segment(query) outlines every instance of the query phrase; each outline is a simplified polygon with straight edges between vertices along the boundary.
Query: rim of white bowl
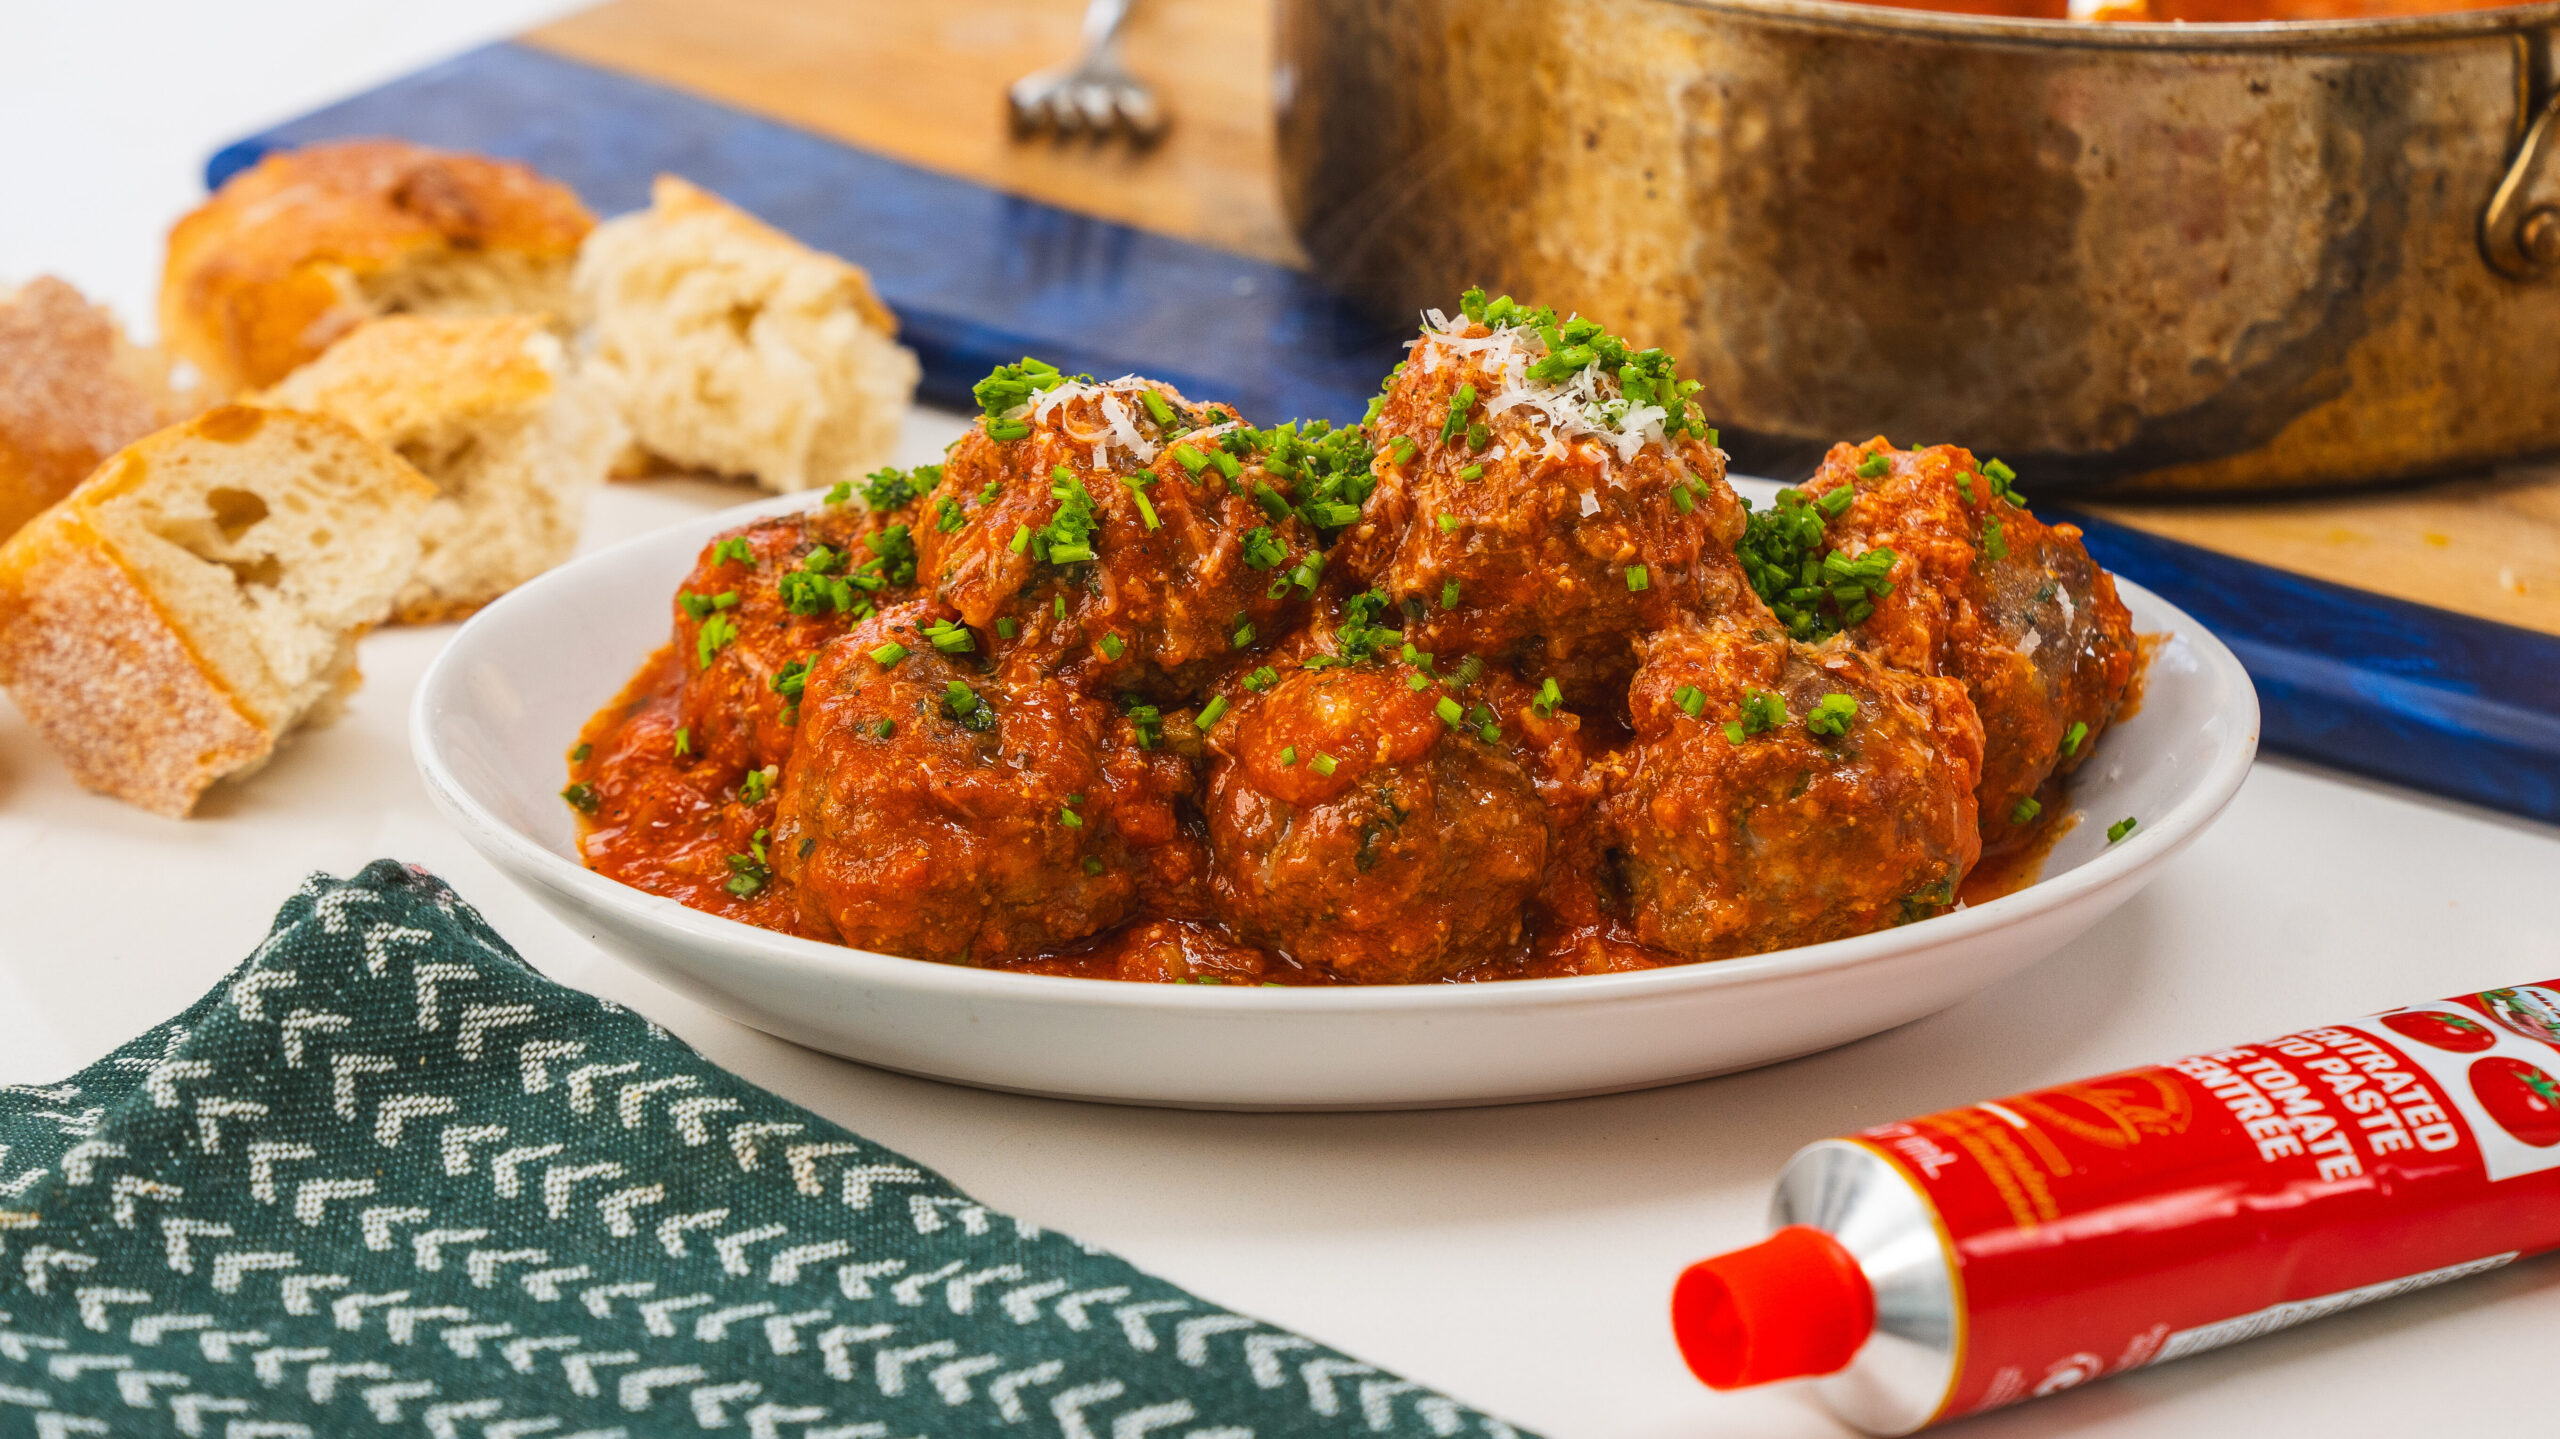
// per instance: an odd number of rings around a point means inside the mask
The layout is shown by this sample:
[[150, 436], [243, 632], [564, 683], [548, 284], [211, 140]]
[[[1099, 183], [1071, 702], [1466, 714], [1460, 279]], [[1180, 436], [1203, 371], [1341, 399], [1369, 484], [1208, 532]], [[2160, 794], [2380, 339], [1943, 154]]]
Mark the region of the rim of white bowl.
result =
[[611, 880], [562, 855], [503, 820], [455, 776], [432, 736], [435, 705], [471, 652], [474, 636], [582, 581], [581, 571], [697, 531], [706, 536], [744, 521], [809, 507], [821, 494], [810, 491], [762, 499], [661, 527], [559, 566], [484, 607], [456, 632], [422, 675], [411, 708], [410, 748], [430, 796], [476, 848], [503, 868], [654, 928], [703, 958], [743, 948], [773, 960], [839, 971], [844, 979], [1006, 1001], [1184, 1010], [1249, 1004], [1285, 1014], [1373, 1010], [1451, 1011], [1619, 1003], [1661, 993], [1724, 988], [1806, 973], [1861, 968], [1999, 929], [2129, 878], [2185, 848], [2229, 802], [2245, 779], [2257, 747], [2260, 717], [2254, 686], [2231, 649], [2184, 611], [2119, 575], [2117, 586], [2169, 621], [2165, 632], [2189, 647], [2227, 697], [2218, 714], [2231, 721], [2209, 761], [2170, 810], [2071, 870], [1984, 903], [1909, 924], [1806, 946], [1640, 971], [1459, 984], [1288, 986], [1153, 984], [1017, 973], [916, 960], [790, 935], [709, 914]]

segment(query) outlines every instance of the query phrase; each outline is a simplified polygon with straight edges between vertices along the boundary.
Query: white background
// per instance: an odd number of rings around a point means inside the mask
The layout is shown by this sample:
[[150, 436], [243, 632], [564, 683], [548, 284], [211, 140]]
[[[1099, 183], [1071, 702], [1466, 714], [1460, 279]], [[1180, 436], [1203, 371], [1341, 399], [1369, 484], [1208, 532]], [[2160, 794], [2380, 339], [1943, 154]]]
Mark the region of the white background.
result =
[[[635, 1005], [743, 1075], [940, 1168], [987, 1201], [1104, 1244], [1221, 1302], [1299, 1328], [1561, 1439], [1838, 1434], [1808, 1396], [1789, 1390], [1716, 1397], [1688, 1380], [1668, 1340], [1664, 1296], [1683, 1262], [1756, 1237], [1768, 1181], [1794, 1147], [1822, 1135], [2095, 1071], [2259, 1037], [2426, 997], [2560, 975], [2560, 832], [2271, 761], [2261, 763], [2227, 816], [2138, 900], [2022, 978], [1931, 1020], [1833, 1053], [1734, 1078], [1609, 1099], [1480, 1111], [1358, 1116], [1233, 1116], [1121, 1109], [1003, 1097], [870, 1071], [780, 1044], [715, 1017], [609, 961], [511, 888], [435, 818], [411, 770], [402, 731], [412, 683], [448, 629], [376, 634], [362, 653], [368, 681], [345, 720], [290, 747], [268, 772], [178, 824], [78, 792], [10, 709], [0, 706], [0, 1082], [58, 1078], [192, 1000], [250, 948], [301, 874], [394, 855], [441, 872], [554, 977]], [[53, 271], [146, 325], [165, 225], [197, 199], [200, 162], [223, 141], [560, 9], [524, 0], [241, 4], [0, 1], [0, 280]], [[1974, 1422], [1975, 1435], [2427, 1434], [2548, 1435], [2559, 1429], [2544, 1383], [2560, 1321], [2560, 1263], [2530, 1263]], [[596, 503], [589, 543], [613, 540], [746, 495], [679, 481], [610, 491]], [[921, 414], [908, 426], [906, 462], [930, 458], [957, 422]]]

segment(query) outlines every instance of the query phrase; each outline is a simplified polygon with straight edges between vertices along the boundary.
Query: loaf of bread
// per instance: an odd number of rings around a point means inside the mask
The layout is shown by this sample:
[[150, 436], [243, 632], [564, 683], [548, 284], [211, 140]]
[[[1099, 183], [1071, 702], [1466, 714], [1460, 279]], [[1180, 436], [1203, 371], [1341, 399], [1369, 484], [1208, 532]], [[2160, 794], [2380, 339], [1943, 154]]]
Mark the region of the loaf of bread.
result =
[[470, 315], [567, 312], [567, 280], [578, 248], [594, 222], [572, 191], [520, 165], [385, 139], [322, 145], [270, 156], [233, 179], [172, 229], [161, 297], [162, 342], [200, 370], [218, 395], [235, 395], [274, 384], [366, 318], [395, 313]]
[[112, 316], [60, 280], [44, 277], [13, 289], [0, 288], [0, 540], [67, 494], [105, 458], [136, 439], [179, 418], [180, 399], [169, 388], [166, 361], [156, 352], [132, 345]]
[[91, 479], [0, 546], [0, 683], [81, 784], [167, 816], [186, 815], [209, 784], [256, 769], [294, 727], [328, 718], [356, 683], [355, 640], [384, 617], [418, 557], [417, 521], [435, 497], [434, 486], [385, 448], [327, 417], [226, 405], [142, 439], [109, 459]]
[[608, 221], [588, 237], [573, 282], [582, 316], [591, 324], [585, 368], [615, 400], [641, 448], [676, 466], [751, 477], [768, 489], [788, 492], [856, 479], [887, 461], [920, 373], [916, 357], [895, 342], [895, 322], [858, 266], [808, 247], [679, 178], [660, 176], [650, 209]]
[[393, 316], [368, 322], [261, 396], [261, 403], [332, 416], [402, 456], [440, 491], [420, 522], [421, 555], [415, 572], [393, 603], [394, 622], [424, 624], [461, 617], [569, 556], [581, 531], [587, 501], [624, 445], [626, 433], [609, 400], [570, 369], [561, 344], [539, 316], [468, 317]]

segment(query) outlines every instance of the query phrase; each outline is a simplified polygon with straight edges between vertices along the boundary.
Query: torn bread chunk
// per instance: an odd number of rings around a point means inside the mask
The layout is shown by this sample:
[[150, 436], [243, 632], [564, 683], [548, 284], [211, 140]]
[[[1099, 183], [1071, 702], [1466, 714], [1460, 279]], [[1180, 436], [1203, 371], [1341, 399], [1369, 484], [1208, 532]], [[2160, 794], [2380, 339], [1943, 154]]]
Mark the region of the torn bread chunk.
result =
[[404, 316], [369, 321], [261, 397], [261, 403], [332, 416], [402, 456], [440, 491], [420, 524], [421, 554], [415, 573], [394, 601], [392, 619], [399, 623], [431, 623], [462, 617], [571, 555], [591, 496], [628, 438], [615, 409], [596, 387], [575, 375], [542, 316], [467, 318]]
[[180, 417], [186, 407], [169, 383], [167, 362], [158, 352], [131, 344], [111, 314], [59, 279], [44, 276], [13, 289], [0, 286], [0, 540], [70, 492], [110, 454]]
[[160, 303], [162, 342], [198, 368], [218, 395], [235, 395], [276, 383], [368, 317], [400, 313], [463, 315], [566, 312], [568, 274], [593, 219], [569, 188], [516, 163], [387, 140], [354, 140], [273, 154], [236, 176], [171, 230]]
[[417, 523], [435, 496], [434, 487], [398, 457], [335, 419], [229, 404], [147, 437], [110, 458], [94, 477], [0, 546], [0, 682], [82, 785], [166, 816], [185, 816], [214, 781], [256, 770], [295, 727], [326, 720], [356, 684], [355, 640], [386, 615], [418, 558]]
[[767, 490], [789, 492], [856, 480], [888, 460], [920, 374], [916, 357], [895, 342], [895, 322], [858, 266], [810, 248], [679, 178], [660, 176], [650, 209], [607, 221], [588, 238], [573, 280], [582, 315], [592, 324], [584, 368], [612, 395], [642, 449], [674, 466], [752, 477]]

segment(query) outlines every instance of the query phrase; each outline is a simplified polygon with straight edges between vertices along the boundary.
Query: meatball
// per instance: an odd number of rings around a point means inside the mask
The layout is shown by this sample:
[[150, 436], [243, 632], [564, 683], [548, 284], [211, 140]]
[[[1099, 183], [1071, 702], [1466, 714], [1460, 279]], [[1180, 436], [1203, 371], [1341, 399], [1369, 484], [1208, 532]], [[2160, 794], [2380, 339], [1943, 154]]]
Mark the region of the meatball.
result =
[[1948, 907], [1979, 849], [1973, 793], [1983, 757], [1981, 727], [1960, 683], [1898, 672], [1839, 640], [1811, 647], [1766, 630], [1716, 626], [1665, 632], [1650, 638], [1629, 698], [1635, 743], [1614, 757], [1601, 819], [1615, 850], [1626, 918], [1639, 941], [1690, 960], [1709, 960], [1834, 939], [1926, 916]]
[[2140, 656], [2129, 617], [2110, 576], [2089, 557], [2076, 526], [2044, 524], [2014, 499], [2006, 466], [1977, 464], [1971, 453], [1951, 445], [1902, 452], [1879, 440], [1835, 447], [1804, 491], [1817, 499], [1847, 491], [1855, 496], [1827, 525], [1830, 544], [1851, 556], [1881, 547], [1894, 551], [1889, 593], [1872, 597], [1873, 614], [1847, 627], [1851, 640], [1910, 673], [1952, 677], [1965, 683], [1983, 724], [1985, 759], [1977, 798], [1986, 848], [1997, 851], [2032, 834], [2046, 781], [2083, 763], [2127, 697]]
[[1406, 638], [1434, 652], [1476, 654], [1517, 665], [1527, 676], [1555, 676], [1578, 702], [1611, 700], [1635, 667], [1634, 637], [1677, 622], [1756, 608], [1734, 555], [1745, 512], [1724, 480], [1724, 459], [1658, 350], [1633, 353], [1592, 326], [1481, 306], [1470, 294], [1471, 309], [1494, 324], [1463, 318], [1429, 325], [1389, 382], [1376, 416], [1377, 484], [1342, 551], [1345, 570], [1415, 615]]
[[728, 530], [708, 544], [674, 599], [674, 651], [686, 673], [676, 718], [698, 763], [738, 775], [781, 763], [791, 753], [797, 676], [820, 647], [911, 584], [914, 568], [903, 525], [841, 502]]
[[1059, 675], [1091, 693], [1137, 688], [1169, 699], [1196, 687], [1205, 667], [1277, 635], [1293, 624], [1313, 583], [1290, 585], [1289, 572], [1317, 551], [1316, 534], [1292, 508], [1263, 460], [1271, 442], [1223, 407], [1191, 404], [1169, 387], [1134, 378], [1097, 385], [1035, 371], [1014, 379], [1031, 398], [981, 422], [952, 449], [916, 524], [922, 583], [1014, 662]]
[[1129, 841], [1119, 834], [1103, 796], [1111, 708], [1047, 677], [979, 669], [972, 654], [945, 655], [927, 637], [941, 612], [921, 601], [877, 616], [822, 648], [805, 678], [798, 722], [799, 744], [785, 772], [769, 849], [780, 876], [797, 892], [806, 930], [879, 952], [947, 962], [990, 963], [1042, 954], [1087, 938], [1129, 916], [1138, 892]]
[[1523, 906], [1538, 884], [1550, 843], [1546, 807], [1533, 780], [1494, 738], [1467, 726], [1481, 716], [1440, 684], [1417, 690], [1386, 664], [1289, 671], [1212, 739], [1226, 752], [1212, 775], [1206, 806], [1216, 913], [1240, 937], [1359, 983], [1428, 981], [1509, 953], [1521, 935]]

